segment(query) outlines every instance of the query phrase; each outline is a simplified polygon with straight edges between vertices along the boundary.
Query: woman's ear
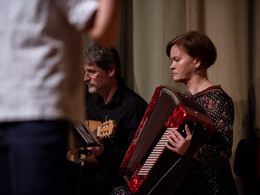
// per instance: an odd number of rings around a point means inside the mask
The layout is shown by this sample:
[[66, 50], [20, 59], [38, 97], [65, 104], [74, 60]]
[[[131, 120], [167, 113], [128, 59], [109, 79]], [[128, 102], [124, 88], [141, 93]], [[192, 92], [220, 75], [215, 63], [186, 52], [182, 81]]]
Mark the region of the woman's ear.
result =
[[199, 58], [195, 58], [195, 67], [198, 71], [200, 69], [201, 63], [201, 59]]

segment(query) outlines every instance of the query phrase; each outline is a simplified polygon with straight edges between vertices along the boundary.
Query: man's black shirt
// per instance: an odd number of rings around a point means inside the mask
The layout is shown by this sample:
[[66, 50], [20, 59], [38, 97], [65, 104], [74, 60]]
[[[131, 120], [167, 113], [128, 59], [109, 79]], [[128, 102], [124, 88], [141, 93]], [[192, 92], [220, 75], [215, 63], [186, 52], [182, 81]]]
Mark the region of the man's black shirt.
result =
[[122, 81], [120, 84], [112, 99], [109, 103], [105, 105], [103, 98], [97, 94], [88, 94], [87, 99], [87, 120], [95, 120], [99, 121], [104, 122], [111, 119], [116, 121], [117, 126], [116, 130], [115, 135], [111, 140], [104, 143], [105, 148], [102, 156], [98, 158], [100, 165], [102, 169], [106, 167], [112, 170], [117, 170], [131, 142], [140, 123], [145, 111], [147, 107], [147, 103], [138, 95], [127, 87]]

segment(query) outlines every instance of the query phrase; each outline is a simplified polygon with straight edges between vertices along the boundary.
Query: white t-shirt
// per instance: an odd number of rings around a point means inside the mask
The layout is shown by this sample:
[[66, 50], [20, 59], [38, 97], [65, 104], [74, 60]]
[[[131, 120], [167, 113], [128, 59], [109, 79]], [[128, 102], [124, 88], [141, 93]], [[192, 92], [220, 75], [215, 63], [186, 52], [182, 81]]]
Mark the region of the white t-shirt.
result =
[[85, 109], [84, 96], [83, 70], [82, 59], [83, 55], [82, 51], [83, 35], [83, 31], [88, 20], [95, 11], [98, 5], [95, 0], [16, 0], [12, 1], [4, 0], [0, 0], [0, 122], [6, 122], [32, 120], [44, 120], [67, 119], [75, 122], [84, 119], [84, 113]]

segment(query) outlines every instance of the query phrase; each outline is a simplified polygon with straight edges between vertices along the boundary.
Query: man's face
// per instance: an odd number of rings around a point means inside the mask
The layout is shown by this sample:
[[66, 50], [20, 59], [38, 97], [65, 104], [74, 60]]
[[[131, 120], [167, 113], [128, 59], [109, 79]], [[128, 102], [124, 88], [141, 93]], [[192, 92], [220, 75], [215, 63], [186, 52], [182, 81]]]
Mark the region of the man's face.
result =
[[85, 64], [84, 67], [85, 72], [84, 79], [85, 84], [89, 87], [88, 88], [89, 93], [98, 93], [103, 89], [105, 88], [109, 81], [108, 79], [109, 79], [108, 73], [104, 70], [100, 68], [95, 64]]

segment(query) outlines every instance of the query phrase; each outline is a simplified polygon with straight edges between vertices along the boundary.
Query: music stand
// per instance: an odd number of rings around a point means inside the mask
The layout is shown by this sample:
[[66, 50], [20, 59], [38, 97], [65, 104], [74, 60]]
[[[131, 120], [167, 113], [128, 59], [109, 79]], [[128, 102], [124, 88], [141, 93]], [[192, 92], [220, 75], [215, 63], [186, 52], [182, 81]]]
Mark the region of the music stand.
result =
[[79, 136], [81, 142], [84, 147], [83, 146], [83, 150], [80, 150], [78, 153], [76, 162], [78, 166], [78, 176], [77, 181], [78, 179], [77, 194], [79, 195], [81, 194], [82, 172], [82, 163], [84, 163], [86, 162], [86, 158], [81, 159], [81, 154], [84, 154], [86, 157], [91, 155], [91, 151], [88, 150], [87, 147], [97, 146], [101, 146], [101, 144], [97, 138], [92, 132], [85, 122], [81, 122], [83, 123], [74, 123], [73, 125]]
[[94, 135], [85, 122], [81, 122], [83, 123], [74, 123], [74, 126], [80, 136], [83, 140], [82, 144], [87, 147], [96, 146], [101, 146], [101, 144], [97, 138], [96, 135]]

